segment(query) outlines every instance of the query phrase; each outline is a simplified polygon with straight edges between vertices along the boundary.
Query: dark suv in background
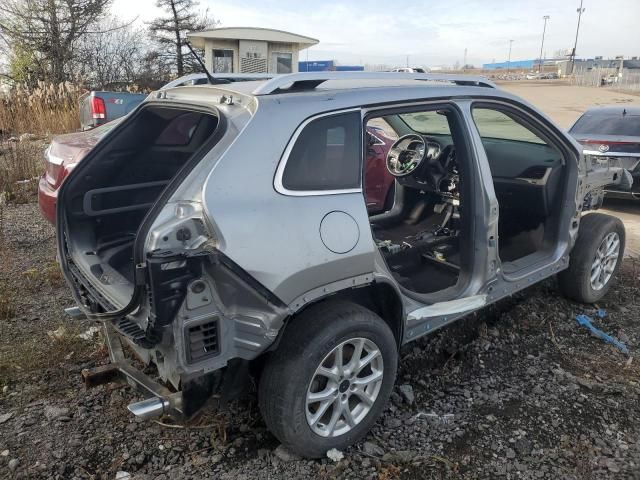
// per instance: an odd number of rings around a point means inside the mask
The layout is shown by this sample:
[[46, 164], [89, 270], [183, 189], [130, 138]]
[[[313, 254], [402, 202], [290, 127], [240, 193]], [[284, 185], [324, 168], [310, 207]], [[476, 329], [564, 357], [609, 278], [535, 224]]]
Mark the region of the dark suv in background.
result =
[[595, 162], [607, 162], [611, 160], [617, 163], [631, 173], [634, 179], [632, 190], [624, 190], [609, 186], [606, 191], [608, 197], [640, 200], [640, 107], [636, 106], [610, 105], [591, 108], [582, 115], [568, 131], [582, 146], [585, 156]]

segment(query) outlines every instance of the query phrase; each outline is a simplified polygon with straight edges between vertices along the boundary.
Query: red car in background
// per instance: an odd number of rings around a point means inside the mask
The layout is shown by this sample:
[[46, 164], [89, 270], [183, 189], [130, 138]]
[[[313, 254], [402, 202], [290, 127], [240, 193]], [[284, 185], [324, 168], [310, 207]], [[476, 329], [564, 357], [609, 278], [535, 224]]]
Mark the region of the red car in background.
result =
[[43, 216], [50, 222], [55, 225], [56, 221], [56, 203], [58, 191], [64, 180], [77, 164], [95, 145], [103, 136], [120, 122], [119, 119], [88, 131], [59, 135], [53, 138], [52, 142], [45, 152], [45, 158], [46, 170], [39, 180], [38, 193], [38, 202]]
[[383, 129], [372, 126], [367, 126], [367, 149], [366, 162], [364, 172], [365, 196], [367, 210], [371, 213], [378, 213], [390, 209], [393, 204], [393, 199], [395, 179], [389, 172], [386, 166], [386, 160], [388, 152], [395, 139], [386, 135]]
[[[56, 203], [58, 191], [64, 180], [70, 172], [87, 154], [105, 134], [121, 122], [121, 118], [88, 131], [55, 136], [45, 153], [46, 161], [46, 170], [40, 179], [38, 193], [39, 206], [44, 217], [55, 226], [56, 220]], [[388, 171], [386, 167], [386, 156], [394, 140], [385, 134], [381, 128], [369, 126], [367, 130], [367, 157], [365, 169], [365, 197], [368, 211], [373, 214], [389, 209], [393, 202], [393, 192], [394, 178]], [[187, 114], [176, 118], [160, 136], [166, 137], [168, 143], [175, 142], [177, 137], [187, 135], [190, 128], [190, 118]]]

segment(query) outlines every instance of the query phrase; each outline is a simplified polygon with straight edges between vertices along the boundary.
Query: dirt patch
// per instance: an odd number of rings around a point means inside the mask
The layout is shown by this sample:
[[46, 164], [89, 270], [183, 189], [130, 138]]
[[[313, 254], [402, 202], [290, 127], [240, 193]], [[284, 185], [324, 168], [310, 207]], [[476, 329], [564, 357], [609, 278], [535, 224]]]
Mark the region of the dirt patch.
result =
[[552, 81], [513, 81], [509, 82], [498, 82], [500, 87], [530, 102], [549, 116], [563, 128], [569, 128], [577, 119], [580, 115], [590, 107], [599, 105], [622, 104], [631, 104], [640, 105], [640, 96], [622, 93], [610, 89], [570, 85], [564, 82]]

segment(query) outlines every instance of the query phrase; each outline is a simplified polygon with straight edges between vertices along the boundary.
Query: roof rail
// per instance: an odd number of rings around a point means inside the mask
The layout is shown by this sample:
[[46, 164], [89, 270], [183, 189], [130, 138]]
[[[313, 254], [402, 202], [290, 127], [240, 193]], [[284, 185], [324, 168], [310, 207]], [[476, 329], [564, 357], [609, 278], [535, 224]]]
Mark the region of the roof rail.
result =
[[458, 85], [497, 88], [495, 84], [484, 77], [467, 75], [393, 72], [303, 72], [289, 74], [277, 75], [254, 90], [252, 95], [267, 95], [286, 91], [290, 92], [315, 89], [318, 85], [330, 80], [415, 80], [448, 82]]

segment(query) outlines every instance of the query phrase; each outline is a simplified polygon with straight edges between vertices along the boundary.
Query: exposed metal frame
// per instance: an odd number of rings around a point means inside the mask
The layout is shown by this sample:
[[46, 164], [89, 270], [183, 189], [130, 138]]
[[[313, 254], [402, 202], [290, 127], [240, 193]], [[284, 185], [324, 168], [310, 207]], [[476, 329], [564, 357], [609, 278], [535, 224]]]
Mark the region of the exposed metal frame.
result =
[[385, 72], [303, 72], [276, 76], [255, 89], [251, 94], [256, 95], [267, 95], [289, 91], [311, 90], [323, 83], [330, 80], [397, 80], [404, 81], [413, 80], [451, 83], [463, 86], [475, 86], [493, 88], [497, 88], [495, 84], [484, 77], [463, 75], [446, 74], [407, 73]]
[[[472, 150], [474, 146], [468, 120], [465, 117], [465, 113], [462, 102], [470, 101], [468, 97], [454, 97], [436, 98], [420, 100], [410, 100], [393, 104], [367, 106], [364, 111], [363, 120], [367, 121], [371, 117], [376, 117], [414, 112], [432, 111], [444, 108], [448, 108], [459, 116], [458, 120], [460, 128], [466, 131], [466, 147], [471, 159], [474, 156]], [[402, 295], [414, 302], [418, 302], [423, 305], [428, 305], [456, 299], [465, 292], [473, 282], [474, 274], [480, 267], [475, 264], [477, 255], [469, 253], [471, 266], [468, 273], [461, 271], [461, 275], [469, 275], [466, 279], [459, 278], [458, 284], [440, 291], [426, 294], [417, 293], [407, 289], [393, 280]], [[474, 221], [474, 214], [467, 217], [470, 223], [469, 232], [475, 231]], [[471, 199], [475, 197], [473, 183], [470, 183], [468, 195]], [[469, 171], [475, 170], [473, 160], [469, 160]], [[472, 249], [472, 244], [466, 247], [470, 253]], [[388, 271], [388, 267], [385, 260], [381, 259]], [[410, 126], [403, 121], [411, 131]]]
[[90, 387], [116, 380], [123, 380], [136, 388], [148, 398], [153, 399], [154, 404], [159, 405], [159, 413], [167, 414], [175, 418], [182, 419], [183, 417], [181, 392], [172, 392], [164, 386], [156, 382], [131, 365], [125, 356], [119, 336], [115, 332], [111, 323], [107, 321], [103, 325], [105, 337], [111, 363], [90, 369], [81, 370], [86, 386]]

